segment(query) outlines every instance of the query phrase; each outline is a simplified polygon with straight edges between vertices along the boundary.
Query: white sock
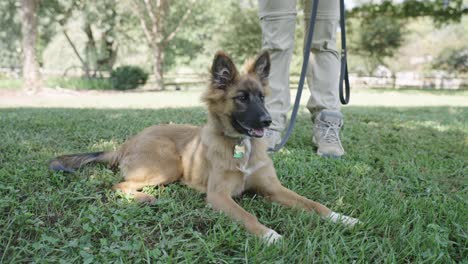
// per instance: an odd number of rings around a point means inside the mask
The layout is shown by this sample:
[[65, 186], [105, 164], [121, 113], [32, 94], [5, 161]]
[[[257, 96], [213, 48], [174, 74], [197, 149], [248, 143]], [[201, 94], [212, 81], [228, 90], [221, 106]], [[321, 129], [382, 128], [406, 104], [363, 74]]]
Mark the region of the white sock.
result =
[[327, 218], [333, 222], [336, 223], [342, 223], [348, 226], [352, 227], [356, 224], [361, 222], [358, 219], [344, 215], [339, 213], [333, 212], [331, 212], [329, 216]]
[[271, 229], [269, 229], [268, 232], [265, 233], [262, 238], [267, 244], [271, 244], [276, 242], [277, 241], [283, 237], [280, 235], [275, 231]]

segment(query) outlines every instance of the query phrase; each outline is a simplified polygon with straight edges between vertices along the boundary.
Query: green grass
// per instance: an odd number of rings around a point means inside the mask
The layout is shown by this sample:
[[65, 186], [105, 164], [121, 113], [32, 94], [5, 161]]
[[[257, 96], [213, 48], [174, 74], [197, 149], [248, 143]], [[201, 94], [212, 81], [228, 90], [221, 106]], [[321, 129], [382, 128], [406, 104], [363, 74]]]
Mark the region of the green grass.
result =
[[112, 84], [110, 80], [106, 78], [92, 78], [68, 77], [52, 77], [47, 79], [46, 84], [50, 87], [57, 87], [80, 90], [109, 90], [113, 89]]
[[[59, 87], [68, 89], [79, 90], [108, 90], [112, 89], [112, 85], [109, 79], [97, 78], [91, 78], [91, 79], [75, 77], [50, 77], [45, 80], [44, 85], [48, 87]], [[0, 78], [0, 89], [21, 89], [23, 85], [22, 79]]]
[[0, 77], [0, 89], [9, 89], [16, 90], [21, 89], [23, 85], [23, 81], [20, 79], [1, 78], [1, 75]]
[[419, 88], [414, 87], [410, 88], [395, 88], [387, 87], [389, 88], [384, 88], [378, 87], [380, 88], [366, 88], [365, 91], [379, 93], [390, 92], [409, 93], [407, 94], [416, 93], [430, 94], [437, 95], [468, 95], [468, 87], [462, 87], [458, 89], [437, 89], [429, 87]]
[[314, 214], [269, 203], [254, 194], [235, 199], [245, 208], [257, 216], [261, 222], [285, 236], [282, 243], [268, 247], [224, 215], [213, 211], [204, 202], [205, 196], [180, 184], [146, 188], [145, 192], [156, 195], [158, 202], [154, 205], [140, 205], [128, 198], [110, 191], [110, 187], [120, 180], [118, 174], [102, 166], [85, 168], [74, 175], [48, 172], [47, 161], [58, 154], [112, 149], [131, 135], [152, 124], [169, 122], [203, 124], [206, 113], [200, 108], [143, 110], [0, 109], [0, 262], [9, 263], [21, 262], [100, 263], [118, 262], [133, 263], [145, 262], [174, 263], [284, 263], [352, 263], [456, 263], [467, 261], [468, 199], [467, 185], [468, 129], [467, 122], [468, 108], [445, 107], [421, 108], [382, 108], [348, 107], [343, 111], [347, 117], [342, 139], [348, 154], [341, 160], [323, 159], [313, 154], [310, 138], [311, 125], [307, 114], [300, 116], [294, 135], [284, 150], [273, 156], [280, 179], [285, 185], [301, 194], [323, 203], [335, 210], [359, 218], [364, 224], [352, 230], [321, 220]]

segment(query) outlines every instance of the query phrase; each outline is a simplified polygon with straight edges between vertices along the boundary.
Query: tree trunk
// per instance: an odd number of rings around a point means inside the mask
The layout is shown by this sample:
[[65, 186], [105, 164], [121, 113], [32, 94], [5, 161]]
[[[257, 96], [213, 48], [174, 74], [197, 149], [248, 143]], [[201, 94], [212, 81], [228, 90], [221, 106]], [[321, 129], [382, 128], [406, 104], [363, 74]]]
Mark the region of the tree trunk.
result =
[[87, 63], [80, 55], [76, 47], [72, 41], [71, 40], [65, 29], [62, 30], [64, 31], [62, 31], [68, 42], [72, 48], [75, 54], [78, 58], [82, 64], [85, 74], [88, 79], [91, 78], [90, 73], [89, 67]]
[[103, 46], [102, 51], [100, 57], [98, 57], [97, 62], [97, 68], [99, 71], [104, 70], [111, 72], [117, 58], [118, 48], [118, 43], [115, 42], [113, 37], [109, 37], [107, 36], [111, 36], [112, 32], [109, 30], [104, 32], [102, 38], [104, 43], [101, 45]]
[[96, 73], [96, 69], [98, 68], [97, 63], [98, 54], [96, 45], [96, 41], [95, 41], [93, 32], [90, 24], [86, 21], [84, 27], [84, 31], [87, 37], [87, 41], [85, 47], [85, 59], [87, 66], [88, 64], [88, 69], [91, 68], [95, 69], [94, 74], [93, 72], [93, 77], [95, 77]]
[[398, 88], [396, 86], [396, 80], [397, 78], [395, 73], [393, 71], [392, 73], [392, 77], [391, 75], [392, 81], [392, 88], [394, 89]]
[[37, 29], [37, 16], [38, 0], [21, 0], [21, 6], [20, 8], [21, 12], [22, 34], [23, 56], [23, 76], [24, 82], [23, 87], [27, 90], [37, 91], [40, 87], [41, 83], [41, 79], [37, 59], [36, 49]]
[[164, 52], [160, 46], [158, 45], [153, 45], [152, 56], [153, 54], [153, 72], [155, 79], [156, 83], [154, 88], [158, 90], [165, 90], [164, 83], [163, 63], [164, 57]]

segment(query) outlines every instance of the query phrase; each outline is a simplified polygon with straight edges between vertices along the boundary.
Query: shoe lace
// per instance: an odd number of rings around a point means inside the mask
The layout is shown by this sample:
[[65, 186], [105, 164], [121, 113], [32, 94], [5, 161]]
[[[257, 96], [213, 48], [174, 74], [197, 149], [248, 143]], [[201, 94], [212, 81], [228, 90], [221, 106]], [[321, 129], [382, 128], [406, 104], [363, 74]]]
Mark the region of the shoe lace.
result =
[[339, 132], [342, 126], [338, 123], [322, 121], [323, 120], [318, 120], [319, 123], [318, 126], [320, 128], [322, 137], [321, 135], [322, 140], [326, 142], [327, 143], [335, 144], [339, 144], [341, 147], [341, 140], [340, 142]]

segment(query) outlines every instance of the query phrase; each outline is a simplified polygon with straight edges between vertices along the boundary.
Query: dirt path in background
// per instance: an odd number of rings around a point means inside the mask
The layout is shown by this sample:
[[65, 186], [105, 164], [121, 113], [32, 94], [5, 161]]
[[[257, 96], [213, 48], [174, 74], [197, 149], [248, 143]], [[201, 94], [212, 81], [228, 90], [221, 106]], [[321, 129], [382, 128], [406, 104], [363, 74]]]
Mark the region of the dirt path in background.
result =
[[[94, 108], [156, 108], [179, 107], [188, 107], [201, 106], [200, 96], [203, 90], [199, 89], [195, 89], [187, 91], [166, 91], [162, 92], [156, 91], [136, 91], [128, 92], [106, 91], [77, 91], [62, 89], [50, 89], [48, 88], [36, 94], [27, 93], [19, 91], [7, 90], [0, 90], [0, 108], [27, 107]], [[383, 106], [398, 107], [443, 106], [468, 106], [468, 93], [462, 92], [455, 92], [453, 95], [414, 91], [381, 91], [357, 90], [352, 92], [350, 106]], [[304, 91], [301, 103], [305, 105], [309, 96], [308, 91]], [[292, 90], [292, 100], [294, 100], [296, 90]]]

